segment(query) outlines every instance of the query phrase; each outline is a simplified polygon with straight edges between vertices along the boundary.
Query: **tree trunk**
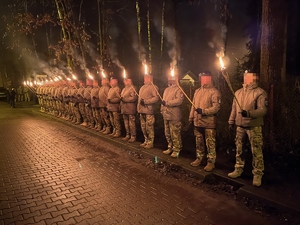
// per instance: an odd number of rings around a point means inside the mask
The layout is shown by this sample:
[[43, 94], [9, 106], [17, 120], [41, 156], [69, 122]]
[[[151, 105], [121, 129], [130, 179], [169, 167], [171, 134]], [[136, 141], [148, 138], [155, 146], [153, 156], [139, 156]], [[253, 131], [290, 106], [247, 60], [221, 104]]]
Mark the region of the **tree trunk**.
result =
[[266, 125], [267, 133], [265, 142], [270, 144], [266, 147], [276, 152], [276, 136], [275, 132], [277, 132], [283, 128], [284, 124], [276, 122], [276, 128], [274, 121], [282, 121], [281, 106], [281, 102], [285, 100], [282, 97], [283, 84], [282, 81], [282, 75], [285, 74], [286, 54], [286, 34], [285, 30], [286, 14], [286, 1], [278, 0], [262, 0], [262, 23], [261, 30], [262, 28], [261, 37], [261, 59], [260, 64], [261, 84], [262, 88], [268, 92], [270, 101], [268, 113], [266, 117]]

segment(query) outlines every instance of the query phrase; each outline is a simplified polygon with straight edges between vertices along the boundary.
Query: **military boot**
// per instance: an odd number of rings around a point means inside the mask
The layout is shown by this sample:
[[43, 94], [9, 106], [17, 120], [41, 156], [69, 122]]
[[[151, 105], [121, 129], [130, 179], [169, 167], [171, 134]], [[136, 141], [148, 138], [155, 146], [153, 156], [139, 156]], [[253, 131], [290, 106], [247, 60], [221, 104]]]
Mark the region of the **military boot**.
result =
[[121, 136], [121, 132], [120, 131], [116, 131], [114, 135], [111, 137], [116, 138], [117, 138]]
[[105, 131], [102, 133], [107, 135], [108, 133], [109, 135], [111, 131], [111, 127], [106, 127]]
[[166, 149], [168, 150], [164, 150], [163, 153], [164, 154], [168, 155], [172, 153], [173, 151], [170, 149]]
[[130, 139], [130, 135], [129, 134], [125, 134], [127, 135], [123, 138], [121, 139], [124, 141], [128, 141]]
[[190, 164], [191, 166], [196, 167], [200, 165], [202, 161], [202, 158], [198, 158]]
[[136, 141], [136, 137], [135, 136], [131, 136], [131, 138], [127, 141], [130, 143], [132, 143]]
[[228, 177], [233, 178], [235, 178], [240, 177], [243, 171], [243, 169], [234, 168], [236, 169], [232, 172], [228, 174]]
[[86, 127], [87, 126], [87, 122], [84, 122], [81, 124], [79, 124]]
[[208, 162], [206, 166], [204, 168], [205, 171], [210, 172], [211, 171], [215, 168], [215, 164], [211, 162]]
[[153, 143], [147, 143], [144, 147], [145, 149], [149, 149], [153, 148]]
[[106, 127], [104, 125], [103, 128], [99, 131], [102, 133], [106, 131]]
[[179, 152], [173, 151], [171, 155], [172, 158], [178, 158], [179, 156]]
[[261, 181], [262, 177], [259, 175], [254, 175], [253, 180], [253, 186], [257, 186], [257, 187], [261, 186]]
[[116, 130], [114, 128], [113, 131], [111, 134], [108, 135], [112, 137], [113, 136], [116, 134]]

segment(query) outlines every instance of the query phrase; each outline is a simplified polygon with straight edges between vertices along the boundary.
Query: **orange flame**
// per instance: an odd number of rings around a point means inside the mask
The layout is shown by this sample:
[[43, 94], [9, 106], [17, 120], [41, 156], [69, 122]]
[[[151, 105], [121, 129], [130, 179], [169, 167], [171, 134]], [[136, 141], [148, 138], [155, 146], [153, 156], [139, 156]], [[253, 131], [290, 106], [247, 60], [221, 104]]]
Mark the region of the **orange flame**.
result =
[[123, 73], [123, 78], [126, 79], [126, 70], [124, 68]]
[[175, 69], [173, 67], [171, 70], [171, 76], [174, 77], [175, 75]]
[[144, 67], [145, 75], [148, 75], [148, 68], [147, 64], [144, 64]]
[[104, 72], [104, 70], [101, 71], [102, 77], [102, 78], [106, 78], [106, 76]]
[[221, 57], [219, 57], [220, 65], [220, 66], [222, 70], [225, 69], [224, 63]]
[[88, 76], [92, 81], [94, 79], [92, 75], [90, 74], [88, 74]]

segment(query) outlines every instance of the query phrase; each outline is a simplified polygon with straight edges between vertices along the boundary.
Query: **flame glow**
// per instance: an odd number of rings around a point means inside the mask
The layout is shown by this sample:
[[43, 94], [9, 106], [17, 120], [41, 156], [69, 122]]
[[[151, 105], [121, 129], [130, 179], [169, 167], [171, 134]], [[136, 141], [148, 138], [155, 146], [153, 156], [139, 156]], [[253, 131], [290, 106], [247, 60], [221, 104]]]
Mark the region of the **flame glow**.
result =
[[92, 81], [94, 79], [92, 75], [90, 74], [88, 74], [88, 76]]
[[123, 78], [126, 79], [127, 78], [126, 75], [126, 70], [124, 68], [123, 73]]
[[77, 77], [73, 74], [72, 73], [72, 78], [75, 80], [77, 80]]
[[102, 78], [106, 78], [106, 76], [104, 72], [104, 70], [101, 71], [102, 77]]
[[174, 77], [175, 75], [175, 70], [176, 69], [172, 68], [170, 74], [171, 72], [171, 76]]
[[24, 81], [23, 84], [26, 85], [26, 81]]
[[221, 56], [220, 58], [219, 56], [220, 65], [221, 69], [225, 69], [224, 63]]
[[148, 75], [148, 68], [147, 64], [144, 64], [144, 67], [145, 75]]
[[71, 79], [69, 78], [66, 79], [69, 81], [71, 81]]

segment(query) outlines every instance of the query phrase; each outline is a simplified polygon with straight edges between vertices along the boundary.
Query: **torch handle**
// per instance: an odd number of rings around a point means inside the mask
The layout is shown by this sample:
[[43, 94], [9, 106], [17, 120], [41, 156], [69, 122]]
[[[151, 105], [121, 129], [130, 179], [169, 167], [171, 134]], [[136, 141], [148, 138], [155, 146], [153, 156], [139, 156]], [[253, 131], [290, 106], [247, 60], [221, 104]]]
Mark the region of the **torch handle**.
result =
[[139, 97], [139, 95], [133, 86], [131, 84], [131, 87], [137, 96]]
[[26, 86], [34, 93], [36, 93], [36, 91], [32, 88], [27, 85]]
[[224, 69], [222, 70], [221, 71], [221, 72], [224, 78], [227, 83], [227, 84], [229, 87], [234, 97], [234, 98], [238, 105], [241, 111], [242, 111], [242, 108], [237, 98], [230, 82], [229, 77], [226, 70]]
[[161, 100], [162, 102], [163, 100], [161, 96], [153, 83], [152, 81], [151, 83], [155, 90], [157, 94]]
[[187, 95], [181, 87], [178, 81], [177, 80], [177, 85], [182, 92], [185, 96], [187, 99], [191, 104], [194, 108], [197, 108], [195, 105]]

